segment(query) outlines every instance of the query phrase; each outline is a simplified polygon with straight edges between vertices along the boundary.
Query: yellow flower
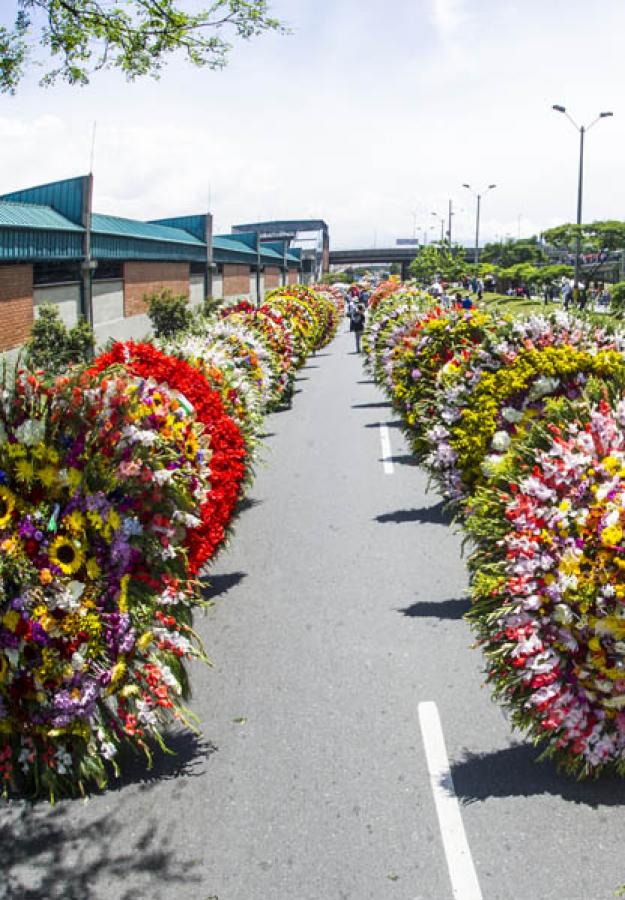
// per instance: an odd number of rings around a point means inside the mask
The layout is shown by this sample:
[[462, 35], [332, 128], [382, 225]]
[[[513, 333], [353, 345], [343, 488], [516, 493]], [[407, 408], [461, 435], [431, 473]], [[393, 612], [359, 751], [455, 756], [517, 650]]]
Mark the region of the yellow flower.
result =
[[54, 486], [58, 478], [58, 471], [55, 467], [47, 465], [37, 470], [37, 478], [44, 487], [49, 488]]
[[18, 459], [15, 465], [15, 471], [17, 480], [30, 486], [34, 479], [34, 468], [31, 462], [26, 459]]
[[76, 490], [80, 485], [82, 481], [82, 472], [72, 466], [68, 471], [68, 483], [71, 490]]
[[144, 652], [153, 641], [153, 634], [150, 630], [141, 636], [137, 642], [137, 646], [140, 651]]
[[88, 559], [86, 566], [86, 570], [88, 578], [94, 580], [101, 574], [101, 570], [99, 564], [95, 558], [92, 557]]
[[623, 530], [620, 525], [611, 525], [602, 530], [601, 537], [601, 541], [604, 546], [613, 546], [619, 544], [623, 537]]
[[84, 563], [84, 554], [77, 543], [73, 540], [65, 536], [58, 536], [50, 546], [48, 553], [49, 558], [51, 562], [59, 567], [64, 574], [69, 575], [76, 573]]
[[130, 579], [130, 575], [124, 575], [121, 580], [120, 585], [120, 592], [118, 602], [119, 610], [123, 613], [128, 611], [128, 583]]
[[0, 486], [0, 528], [5, 527], [10, 522], [15, 506], [15, 497], [9, 489], [3, 486]]
[[63, 524], [73, 535], [79, 535], [84, 532], [85, 524], [85, 518], [83, 514], [80, 510], [75, 510], [63, 520]]
[[109, 685], [109, 689], [114, 689], [124, 677], [126, 673], [127, 669], [126, 663], [123, 661], [118, 661], [115, 665], [111, 671], [111, 680]]
[[3, 623], [6, 628], [10, 631], [14, 631], [20, 621], [20, 617], [19, 613], [15, 610], [9, 610], [3, 617]]

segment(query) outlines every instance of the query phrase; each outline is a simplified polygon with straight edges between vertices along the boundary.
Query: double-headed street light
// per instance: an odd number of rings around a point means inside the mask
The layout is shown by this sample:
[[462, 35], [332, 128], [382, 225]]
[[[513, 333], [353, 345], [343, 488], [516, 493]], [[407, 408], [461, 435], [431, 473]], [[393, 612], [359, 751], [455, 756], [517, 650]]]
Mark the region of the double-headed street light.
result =
[[578, 126], [574, 120], [563, 105], [554, 104], [551, 108], [565, 115], [580, 135], [579, 165], [578, 182], [577, 215], [577, 225], [574, 284], [576, 288], [579, 286], [580, 262], [581, 248], [581, 238], [580, 229], [582, 218], [583, 174], [584, 139], [585, 133], [601, 119], [614, 116], [610, 111], [601, 112], [588, 126]]
[[495, 184], [490, 184], [481, 192], [475, 192], [470, 185], [465, 183], [462, 186], [472, 192], [476, 198], [476, 222], [475, 245], [475, 264], [479, 264], [479, 235], [480, 213], [481, 197], [498, 186]]

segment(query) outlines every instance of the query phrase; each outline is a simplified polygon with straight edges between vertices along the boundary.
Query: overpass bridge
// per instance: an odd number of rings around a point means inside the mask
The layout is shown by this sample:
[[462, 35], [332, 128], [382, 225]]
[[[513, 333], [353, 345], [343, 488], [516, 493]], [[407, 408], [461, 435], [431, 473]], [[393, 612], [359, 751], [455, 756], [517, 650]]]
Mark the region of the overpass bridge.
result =
[[[401, 275], [402, 279], [408, 278], [408, 267], [421, 248], [413, 245], [403, 246], [399, 245], [388, 248], [377, 248], [334, 250], [329, 251], [329, 266], [360, 266], [398, 263], [401, 267]], [[465, 259], [468, 264], [475, 259], [475, 248], [464, 248]]]

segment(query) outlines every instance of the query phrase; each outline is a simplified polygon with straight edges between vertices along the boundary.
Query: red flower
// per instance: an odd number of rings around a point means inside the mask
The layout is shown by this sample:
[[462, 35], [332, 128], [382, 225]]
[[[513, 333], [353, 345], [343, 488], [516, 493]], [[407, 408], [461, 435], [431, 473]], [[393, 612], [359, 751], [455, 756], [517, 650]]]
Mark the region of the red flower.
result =
[[238, 427], [225, 411], [220, 397], [201, 372], [183, 360], [165, 355], [152, 345], [131, 342], [115, 343], [110, 351], [97, 357], [90, 372], [100, 372], [111, 366], [121, 364], [130, 372], [141, 377], [150, 377], [183, 394], [194, 407], [196, 416], [210, 436], [212, 455], [210, 462], [211, 490], [201, 509], [201, 525], [187, 533], [190, 572], [195, 575], [213, 555], [224, 540], [238, 499], [245, 470], [244, 462], [246, 454], [244, 440]]

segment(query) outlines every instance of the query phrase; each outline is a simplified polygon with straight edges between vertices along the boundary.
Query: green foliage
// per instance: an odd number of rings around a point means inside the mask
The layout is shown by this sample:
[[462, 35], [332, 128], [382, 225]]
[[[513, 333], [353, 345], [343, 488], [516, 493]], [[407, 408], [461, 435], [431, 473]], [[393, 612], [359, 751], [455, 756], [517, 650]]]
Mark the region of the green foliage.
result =
[[538, 264], [547, 261], [547, 256], [535, 237], [516, 240], [511, 239], [501, 243], [487, 243], [481, 253], [481, 259], [485, 262], [490, 262], [505, 268], [522, 263]]
[[168, 290], [164, 290], [147, 298], [148, 312], [156, 338], [167, 338], [175, 336], [178, 332], [186, 330], [190, 326], [192, 319], [192, 312], [189, 307], [187, 298], [182, 295], [174, 295]]
[[581, 248], [583, 252], [597, 252], [602, 250], [615, 251], [625, 249], [625, 222], [618, 220], [606, 220], [578, 226], [572, 223], [568, 223], [545, 231], [543, 237], [547, 243], [559, 249], [575, 250], [578, 233], [581, 239]]
[[460, 247], [450, 248], [448, 244], [442, 243], [437, 244], [433, 243], [420, 248], [415, 258], [410, 264], [409, 269], [411, 276], [419, 281], [429, 283], [437, 276], [449, 281], [456, 280], [467, 269], [464, 260], [464, 250]]
[[622, 313], [625, 309], [625, 282], [618, 282], [612, 286], [610, 290], [611, 296], [611, 307], [613, 311]]
[[61, 320], [58, 307], [52, 304], [44, 303], [39, 308], [38, 316], [31, 329], [31, 336], [26, 346], [26, 365], [33, 369], [41, 369], [49, 375], [56, 375], [72, 364], [80, 364], [89, 361], [93, 355], [95, 342], [92, 328], [82, 316], [78, 323], [69, 330]]
[[108, 68], [119, 68], [129, 80], [145, 75], [157, 77], [168, 56], [181, 50], [192, 65], [214, 69], [224, 68], [232, 45], [223, 37], [229, 33], [236, 38], [248, 39], [268, 31], [288, 32], [279, 20], [269, 16], [267, 0], [212, 0], [204, 9], [185, 11], [180, 0], [46, 0], [19, 0], [14, 28], [0, 27], [0, 92], [14, 93], [29, 64], [40, 65], [35, 51], [42, 47], [55, 59], [56, 65], [45, 73], [40, 83], [47, 86], [59, 79], [75, 84], [87, 84], [93, 72]]

